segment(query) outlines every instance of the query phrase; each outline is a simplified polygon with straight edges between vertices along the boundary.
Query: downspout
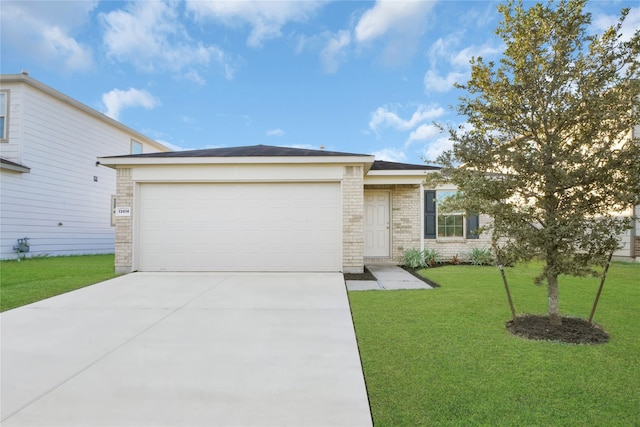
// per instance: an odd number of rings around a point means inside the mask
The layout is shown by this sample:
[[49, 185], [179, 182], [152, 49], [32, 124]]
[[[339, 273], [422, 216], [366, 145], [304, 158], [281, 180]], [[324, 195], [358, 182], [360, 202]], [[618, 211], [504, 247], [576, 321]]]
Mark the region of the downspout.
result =
[[424, 208], [425, 210], [424, 203], [425, 203], [424, 198], [424, 184], [422, 180], [421, 179], [420, 186], [420, 251], [424, 251], [425, 247], [424, 240]]

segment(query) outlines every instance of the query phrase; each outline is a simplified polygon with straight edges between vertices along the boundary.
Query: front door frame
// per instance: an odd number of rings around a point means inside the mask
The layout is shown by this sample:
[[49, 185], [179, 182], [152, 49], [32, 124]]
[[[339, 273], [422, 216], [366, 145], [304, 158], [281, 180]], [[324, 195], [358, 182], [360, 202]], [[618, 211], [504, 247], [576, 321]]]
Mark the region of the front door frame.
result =
[[[373, 189], [371, 190], [365, 190], [364, 211], [365, 218], [363, 232], [365, 233], [364, 238], [364, 258], [391, 258], [392, 230], [392, 220], [391, 216], [392, 208], [392, 191], [383, 189]], [[376, 193], [381, 193], [386, 194], [387, 198], [386, 214], [387, 220], [386, 228], [387, 230], [387, 241], [386, 250], [384, 253], [368, 254], [367, 251], [366, 239], [367, 227], [366, 214], [367, 216], [366, 207], [367, 204], [366, 199], [366, 195], [374, 194]]]

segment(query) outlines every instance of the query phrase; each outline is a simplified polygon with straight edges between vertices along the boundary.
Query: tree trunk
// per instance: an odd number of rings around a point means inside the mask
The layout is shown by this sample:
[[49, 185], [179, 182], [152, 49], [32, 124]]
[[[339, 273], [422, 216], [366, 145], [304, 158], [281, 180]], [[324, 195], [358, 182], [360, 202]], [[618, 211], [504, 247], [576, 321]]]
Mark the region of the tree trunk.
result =
[[562, 322], [559, 309], [559, 303], [558, 274], [553, 272], [548, 272], [547, 275], [548, 304], [548, 313], [551, 326], [560, 326]]

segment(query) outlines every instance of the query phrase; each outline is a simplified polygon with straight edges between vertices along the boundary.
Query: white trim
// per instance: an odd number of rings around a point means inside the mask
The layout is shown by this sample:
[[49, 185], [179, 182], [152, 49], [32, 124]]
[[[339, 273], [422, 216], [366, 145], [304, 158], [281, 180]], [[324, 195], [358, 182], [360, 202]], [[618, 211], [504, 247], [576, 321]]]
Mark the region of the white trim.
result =
[[147, 157], [125, 156], [127, 157], [99, 157], [98, 160], [102, 165], [114, 168], [118, 166], [145, 165], [185, 165], [208, 164], [346, 164], [355, 164], [359, 165], [364, 164], [373, 163], [373, 156], [268, 156], [246, 157]]
[[30, 168], [22, 165], [16, 164], [12, 164], [16, 162], [8, 163], [4, 162], [0, 162], [0, 169], [14, 172], [23, 173], [30, 173]]
[[429, 174], [434, 173], [439, 171], [437, 170], [370, 170], [367, 175], [370, 176], [419, 176], [423, 177]]

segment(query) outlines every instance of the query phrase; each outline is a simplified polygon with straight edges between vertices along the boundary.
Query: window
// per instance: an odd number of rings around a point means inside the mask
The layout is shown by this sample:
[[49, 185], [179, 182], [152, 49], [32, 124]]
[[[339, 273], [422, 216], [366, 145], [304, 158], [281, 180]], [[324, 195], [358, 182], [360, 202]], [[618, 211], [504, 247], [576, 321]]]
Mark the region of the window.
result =
[[134, 155], [143, 153], [143, 144], [137, 141], [133, 140], [131, 142], [131, 154], [135, 154]]
[[[437, 219], [437, 237], [464, 237], [464, 216], [462, 212], [449, 212], [445, 214], [438, 212]], [[436, 193], [436, 212], [441, 211], [440, 207], [447, 198], [455, 195], [455, 191], [442, 191]]]
[[458, 238], [477, 239], [479, 236], [473, 232], [479, 227], [479, 220], [478, 215], [466, 215], [462, 212], [450, 212], [439, 214], [438, 207], [446, 198], [455, 194], [455, 191], [442, 191], [426, 190], [425, 195], [424, 223], [425, 239], [447, 238]]
[[0, 91], [0, 141], [6, 142], [8, 138], [8, 100], [9, 96], [8, 91]]

